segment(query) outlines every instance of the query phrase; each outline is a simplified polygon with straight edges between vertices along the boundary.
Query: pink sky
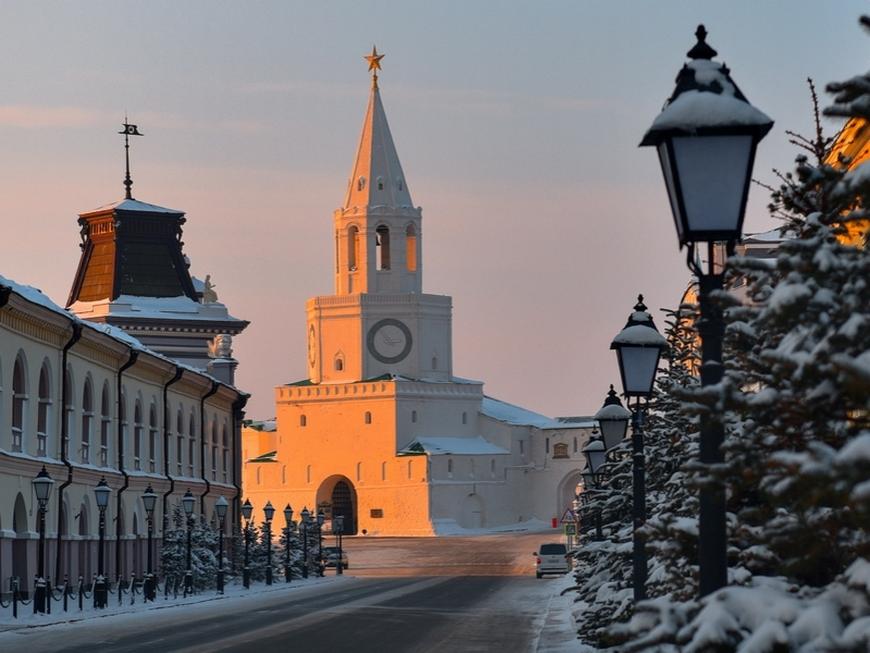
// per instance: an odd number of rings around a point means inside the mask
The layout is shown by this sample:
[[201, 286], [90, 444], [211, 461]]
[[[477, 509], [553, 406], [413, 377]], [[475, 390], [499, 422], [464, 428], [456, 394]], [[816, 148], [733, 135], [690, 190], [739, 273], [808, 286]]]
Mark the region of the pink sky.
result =
[[[375, 41], [384, 53], [381, 93], [413, 199], [424, 208], [424, 289], [454, 298], [454, 372], [485, 381], [487, 393], [550, 415], [585, 414], [595, 411], [618, 376], [609, 341], [622, 326], [637, 293], [644, 292], [652, 309], [676, 304], [688, 278], [676, 241], [655, 154], [636, 145], [670, 92], [699, 20], [747, 97], [777, 121], [761, 148], [755, 176], [772, 182], [771, 167], [788, 168], [793, 157], [782, 130], [810, 128], [806, 75], [823, 83], [862, 71], [870, 52], [856, 20], [865, 3], [667, 3], [565, 3], [505, 3], [499, 13], [463, 3], [331, 3], [327, 8], [295, 3], [219, 4], [189, 2], [56, 4], [4, 3], [0, 11], [0, 53], [6, 64], [0, 106], [0, 207], [6, 239], [0, 274], [41, 288], [59, 302], [65, 301], [79, 255], [76, 214], [122, 197], [123, 152], [117, 131], [126, 109], [145, 135], [133, 144], [134, 194], [138, 199], [188, 211], [184, 244], [196, 276], [211, 274], [221, 300], [253, 325], [235, 341], [240, 386], [253, 394], [248, 416], [261, 418], [273, 415], [272, 387], [305, 377], [305, 298], [332, 292], [332, 211], [342, 200], [367, 100], [368, 78], [362, 57]], [[770, 229], [763, 190], [753, 190], [746, 230]]]

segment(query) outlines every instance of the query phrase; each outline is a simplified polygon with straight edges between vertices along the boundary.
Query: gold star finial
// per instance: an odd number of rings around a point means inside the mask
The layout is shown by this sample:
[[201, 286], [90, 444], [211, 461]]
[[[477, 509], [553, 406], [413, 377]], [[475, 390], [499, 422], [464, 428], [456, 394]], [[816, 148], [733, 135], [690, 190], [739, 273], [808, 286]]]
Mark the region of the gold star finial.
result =
[[376, 46], [373, 45], [371, 54], [363, 57], [367, 60], [369, 64], [368, 70], [372, 72], [372, 84], [374, 89], [378, 88], [377, 80], [378, 80], [377, 70], [381, 70], [381, 59], [386, 55], [377, 53]]

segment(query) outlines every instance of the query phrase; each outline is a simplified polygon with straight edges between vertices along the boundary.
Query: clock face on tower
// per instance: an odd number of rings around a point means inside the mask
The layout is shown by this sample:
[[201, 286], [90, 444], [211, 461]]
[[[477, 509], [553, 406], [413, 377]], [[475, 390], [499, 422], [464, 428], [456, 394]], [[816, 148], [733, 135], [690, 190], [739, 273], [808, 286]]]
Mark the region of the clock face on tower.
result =
[[389, 364], [398, 363], [407, 357], [412, 347], [412, 335], [410, 329], [403, 323], [397, 319], [387, 318], [377, 322], [369, 329], [367, 337], [367, 347], [372, 356], [382, 363]]

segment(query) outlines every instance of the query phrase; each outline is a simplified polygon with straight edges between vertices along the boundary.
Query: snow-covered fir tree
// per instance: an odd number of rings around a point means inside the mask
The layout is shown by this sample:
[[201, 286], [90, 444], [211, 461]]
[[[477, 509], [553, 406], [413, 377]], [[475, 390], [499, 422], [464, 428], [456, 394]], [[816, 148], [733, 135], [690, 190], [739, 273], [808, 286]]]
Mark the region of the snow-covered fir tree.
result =
[[[199, 515], [195, 515], [190, 518], [191, 560], [194, 587], [198, 590], [215, 587], [218, 567], [218, 531], [206, 520]], [[167, 582], [173, 584], [183, 579], [187, 569], [187, 542], [188, 520], [180, 503], [173, 507], [168, 529], [165, 533], [161, 553], [161, 563], [162, 573]]]

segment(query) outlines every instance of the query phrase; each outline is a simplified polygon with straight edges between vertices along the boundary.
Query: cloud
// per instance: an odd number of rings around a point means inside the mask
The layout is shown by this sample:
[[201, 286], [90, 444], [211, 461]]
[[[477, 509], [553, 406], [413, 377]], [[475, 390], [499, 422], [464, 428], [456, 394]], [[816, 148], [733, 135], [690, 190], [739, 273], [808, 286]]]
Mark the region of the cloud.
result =
[[107, 115], [101, 112], [81, 107], [48, 107], [29, 105], [0, 105], [0, 126], [5, 126], [29, 129], [34, 128], [84, 127], [105, 123]]

